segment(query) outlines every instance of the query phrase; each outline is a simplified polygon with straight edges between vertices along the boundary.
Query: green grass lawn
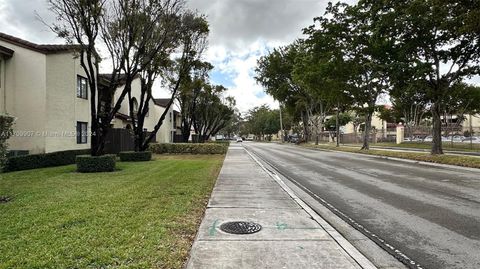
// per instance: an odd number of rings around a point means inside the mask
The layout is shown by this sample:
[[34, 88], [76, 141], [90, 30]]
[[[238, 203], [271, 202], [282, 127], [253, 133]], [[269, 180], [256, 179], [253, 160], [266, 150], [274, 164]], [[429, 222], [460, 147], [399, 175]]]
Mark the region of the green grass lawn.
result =
[[[443, 148], [444, 150], [459, 151], [476, 152], [480, 151], [480, 144], [478, 144], [472, 143], [474, 144], [466, 143], [455, 143], [447, 142], [443, 141], [445, 142], [442, 142]], [[405, 142], [401, 144], [391, 143], [380, 143], [372, 144], [372, 146], [391, 147], [407, 148], [426, 149], [428, 150], [432, 148], [432, 146], [431, 142]]]
[[455, 155], [430, 155], [429, 153], [417, 152], [405, 152], [382, 150], [378, 150], [372, 149], [367, 151], [363, 150], [360, 150], [360, 147], [356, 148], [348, 147], [336, 147], [332, 145], [324, 145], [302, 144], [301, 146], [306, 148], [319, 149], [331, 150], [363, 154], [399, 158], [420, 161], [443, 164], [454, 165], [466, 167], [476, 168], [480, 168], [480, 158], [476, 157], [461, 156]]
[[8, 196], [14, 198], [9, 202], [0, 204], [0, 268], [182, 268], [187, 256], [215, 181], [223, 162], [224, 155], [211, 156], [176, 156], [156, 157], [154, 161], [142, 163], [117, 163], [118, 171], [112, 173], [92, 174], [80, 174], [75, 172], [75, 165], [0, 174], [0, 196]]

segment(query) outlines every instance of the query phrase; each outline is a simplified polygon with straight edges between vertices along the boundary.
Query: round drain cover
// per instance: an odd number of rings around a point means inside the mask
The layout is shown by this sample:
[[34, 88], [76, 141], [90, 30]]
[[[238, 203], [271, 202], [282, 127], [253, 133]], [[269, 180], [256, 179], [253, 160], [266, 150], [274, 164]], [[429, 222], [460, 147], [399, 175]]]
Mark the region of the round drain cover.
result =
[[262, 229], [262, 226], [256, 223], [250, 222], [236, 221], [234, 222], [228, 222], [221, 225], [220, 228], [223, 231], [227, 233], [236, 234], [252, 234], [258, 232]]

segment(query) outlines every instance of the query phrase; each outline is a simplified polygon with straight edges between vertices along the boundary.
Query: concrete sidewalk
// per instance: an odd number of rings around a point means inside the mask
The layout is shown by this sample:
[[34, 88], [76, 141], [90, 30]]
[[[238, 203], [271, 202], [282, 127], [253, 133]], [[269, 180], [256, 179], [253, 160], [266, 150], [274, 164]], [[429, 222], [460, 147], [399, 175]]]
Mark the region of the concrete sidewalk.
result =
[[[319, 215], [311, 216], [305, 209], [290, 196], [288, 187], [283, 187], [262, 168], [248, 153], [241, 145], [233, 144], [229, 149], [196, 239], [193, 245], [187, 267], [191, 269], [206, 268], [210, 269], [221, 268], [318, 268], [375, 268], [372, 264], [349, 244], [340, 245], [337, 241], [347, 241], [335, 239], [327, 231], [332, 228], [323, 222], [323, 226], [317, 222]], [[227, 221], [250, 221], [260, 224], [263, 228], [258, 233], [247, 235], [237, 235], [225, 233], [218, 228]]]

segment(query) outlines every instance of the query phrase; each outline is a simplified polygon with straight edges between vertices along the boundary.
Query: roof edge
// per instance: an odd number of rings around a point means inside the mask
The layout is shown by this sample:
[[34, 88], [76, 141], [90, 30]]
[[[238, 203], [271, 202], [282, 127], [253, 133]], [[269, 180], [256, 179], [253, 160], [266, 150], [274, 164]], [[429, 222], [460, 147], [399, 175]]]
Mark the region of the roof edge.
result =
[[0, 32], [0, 40], [28, 49], [41, 53], [46, 54], [52, 54], [60, 52], [69, 51], [73, 51], [81, 49], [80, 45], [57, 44], [37, 44], [17, 37], [13, 36]]

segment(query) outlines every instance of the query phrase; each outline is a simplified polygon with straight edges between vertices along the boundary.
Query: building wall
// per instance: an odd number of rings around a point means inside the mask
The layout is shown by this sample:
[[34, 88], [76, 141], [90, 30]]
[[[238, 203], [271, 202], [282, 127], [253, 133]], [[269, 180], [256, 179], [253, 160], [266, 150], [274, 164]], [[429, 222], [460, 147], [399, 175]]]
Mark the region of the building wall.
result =
[[[374, 127], [377, 131], [377, 132], [382, 130], [383, 129], [387, 130], [387, 122], [386, 122], [379, 118], [379, 114], [380, 113], [376, 112], [373, 114], [372, 121], [372, 128]], [[354, 133], [354, 128], [353, 123], [349, 122], [344, 128], [344, 132], [347, 133]]]
[[52, 152], [65, 150], [82, 149], [86, 149], [90, 148], [90, 137], [87, 138], [87, 144], [77, 144], [76, 131], [77, 122], [87, 122], [88, 126], [88, 132], [90, 133], [91, 122], [90, 99], [91, 101], [90, 89], [87, 90], [87, 99], [77, 98], [77, 75], [86, 77], [83, 69], [80, 65], [80, 60], [73, 53], [63, 53], [59, 54], [51, 54], [47, 55], [47, 63], [46, 70], [47, 84], [46, 129], [47, 133], [46, 142], [46, 152]]
[[[160, 143], [168, 143], [173, 142], [173, 139], [172, 132], [175, 132], [175, 129], [173, 125], [174, 121], [173, 118], [174, 114], [173, 111], [173, 107], [171, 106], [167, 113], [162, 125], [158, 132], [157, 137], [157, 142]], [[158, 106], [156, 106], [162, 109], [162, 114], [164, 110], [165, 112], [165, 108]]]
[[5, 111], [6, 101], [4, 96], [5, 92], [4, 93], [5, 85], [5, 60], [4, 60], [2, 55], [0, 55], [0, 113], [4, 114], [7, 112]]
[[14, 136], [8, 140], [10, 150], [28, 150], [32, 153], [41, 153], [45, 151], [46, 111], [46, 55], [18, 46], [0, 40], [0, 45], [11, 49], [15, 51], [12, 58], [5, 60], [3, 65], [4, 75], [1, 92], [0, 96], [2, 105], [2, 111], [17, 118], [14, 127], [15, 132]]
[[[77, 149], [90, 149], [90, 136], [87, 144], [77, 144], [76, 127], [78, 121], [87, 122], [89, 133], [91, 129], [90, 102], [90, 92], [88, 88], [88, 99], [78, 98], [76, 94], [77, 88], [77, 74], [86, 77], [80, 64], [80, 60], [72, 52], [66, 52], [55, 54], [45, 54], [0, 40], [0, 45], [14, 50], [13, 57], [6, 59], [0, 58], [0, 112], [16, 117], [14, 128], [15, 133], [13, 137], [8, 140], [10, 150], [27, 150], [31, 154]], [[162, 126], [157, 134], [157, 141], [163, 143], [172, 142], [172, 131], [176, 130], [173, 126], [173, 107], [167, 115]], [[152, 100], [149, 105], [150, 112], [145, 121], [145, 127], [148, 131], [152, 131], [165, 108], [155, 105]], [[140, 100], [140, 79], [136, 79], [133, 83], [132, 94]], [[129, 122], [118, 119], [112, 122], [115, 128], [125, 128]], [[129, 116], [128, 101], [124, 100], [119, 112]], [[116, 100], [122, 91], [121, 87], [115, 95]]]
[[[173, 108], [170, 108], [162, 125], [156, 135], [156, 139], [158, 143], [168, 143], [172, 141], [172, 137], [171, 132], [176, 130], [173, 127]], [[158, 121], [165, 110], [165, 108], [157, 105], [151, 100], [149, 104], [149, 113], [145, 120], [144, 126], [149, 132], [153, 130]], [[141, 83], [139, 77], [132, 82], [132, 96], [136, 98], [138, 102], [140, 102], [141, 90]], [[129, 99], [125, 98], [122, 103], [120, 110], [118, 112], [123, 114], [129, 116], [129, 105], [128, 100]], [[126, 128], [130, 122], [116, 118], [113, 123], [114, 128]], [[119, 100], [118, 99], [124, 88], [123, 86], [119, 87], [115, 93], [115, 100]], [[172, 113], [172, 118], [170, 121], [170, 113]]]
[[477, 115], [467, 115], [465, 116], [466, 118], [464, 122], [462, 123], [463, 131], [465, 132], [470, 130], [470, 126], [473, 129], [475, 137], [476, 136], [480, 136], [480, 114], [475, 114]]

